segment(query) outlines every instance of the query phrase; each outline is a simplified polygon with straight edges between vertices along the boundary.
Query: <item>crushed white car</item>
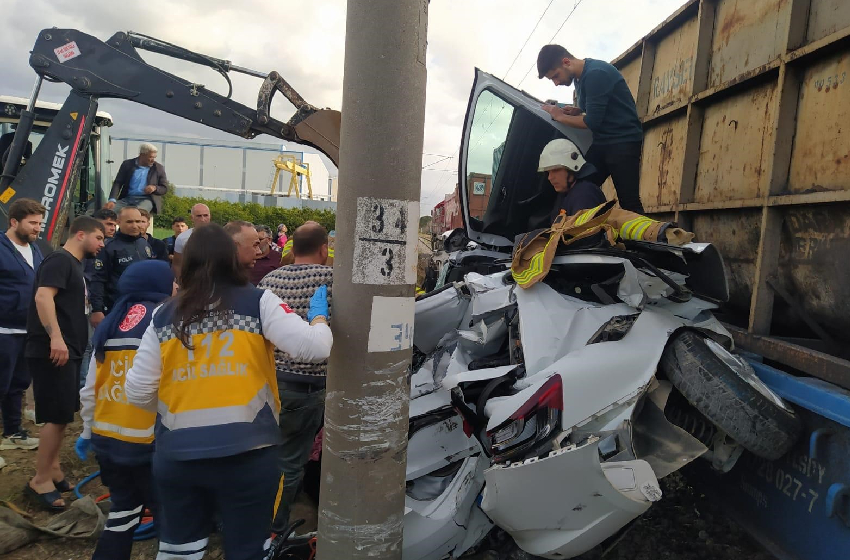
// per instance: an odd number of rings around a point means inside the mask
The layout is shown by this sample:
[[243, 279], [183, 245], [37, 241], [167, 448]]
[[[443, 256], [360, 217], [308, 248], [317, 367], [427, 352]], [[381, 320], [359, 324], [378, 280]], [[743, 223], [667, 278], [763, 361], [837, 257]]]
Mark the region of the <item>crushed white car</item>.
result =
[[[417, 299], [411, 393], [404, 541], [404, 560], [455, 558], [474, 550], [494, 526], [510, 535], [525, 552], [545, 558], [571, 558], [592, 549], [663, 498], [658, 480], [702, 456], [722, 472], [731, 469], [743, 449], [768, 459], [783, 454], [799, 435], [800, 424], [792, 409], [760, 382], [746, 362], [734, 354], [731, 336], [711, 313], [729, 294], [722, 258], [711, 245], [694, 243], [679, 247], [633, 241], [623, 251], [611, 248], [561, 248], [546, 278], [526, 290], [515, 283], [507, 265], [515, 235], [547, 225], [553, 192], [535, 163], [543, 146], [553, 138], [566, 137], [586, 150], [590, 134], [561, 126], [540, 109], [539, 101], [478, 70], [470, 101], [461, 152], [461, 199], [465, 227], [446, 238], [446, 250], [452, 253], [441, 288]], [[483, 192], [488, 200], [470, 203]]]

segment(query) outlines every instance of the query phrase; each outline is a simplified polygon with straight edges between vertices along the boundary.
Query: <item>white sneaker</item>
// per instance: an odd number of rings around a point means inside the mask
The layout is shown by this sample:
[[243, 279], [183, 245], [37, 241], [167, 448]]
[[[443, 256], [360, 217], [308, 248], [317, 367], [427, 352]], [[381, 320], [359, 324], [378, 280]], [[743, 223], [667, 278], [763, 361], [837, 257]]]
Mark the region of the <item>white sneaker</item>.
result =
[[28, 436], [30, 435], [24, 430], [22, 430], [17, 433], [3, 438], [0, 441], [0, 450], [10, 450], [17, 449], [30, 450], [37, 449], [39, 445], [39, 439]]
[[1, 457], [0, 458], [0, 469], [1, 469], [6, 466], [6, 464], [5, 460]]

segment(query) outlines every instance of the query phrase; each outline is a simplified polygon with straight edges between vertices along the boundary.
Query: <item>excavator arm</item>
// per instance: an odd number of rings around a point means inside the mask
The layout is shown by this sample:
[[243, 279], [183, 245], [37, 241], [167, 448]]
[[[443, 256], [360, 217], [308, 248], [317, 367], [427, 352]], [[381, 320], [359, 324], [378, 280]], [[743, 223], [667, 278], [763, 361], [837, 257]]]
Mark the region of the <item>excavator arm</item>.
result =
[[[23, 111], [0, 180], [0, 208], [4, 222], [8, 207], [16, 198], [25, 197], [41, 201], [47, 208], [43, 238], [54, 247], [59, 243], [58, 229], [65, 221], [89, 139], [100, 98], [118, 98], [138, 103], [245, 138], [266, 134], [286, 141], [312, 146], [325, 154], [337, 165], [339, 154], [340, 112], [328, 109], [320, 109], [306, 102], [277, 72], [265, 74], [143, 35], [119, 32], [105, 42], [74, 29], [46, 29], [40, 32], [30, 56], [30, 64], [39, 76], [27, 109]], [[263, 79], [255, 110], [213, 91], [145, 63], [138, 50], [145, 50], [206, 66], [218, 71], [230, 83], [228, 72], [239, 72]], [[61, 109], [26, 165], [21, 168], [21, 158], [33, 126], [35, 102], [43, 79], [68, 84], [72, 90]], [[296, 108], [295, 114], [285, 123], [270, 116], [271, 101], [278, 91]]]

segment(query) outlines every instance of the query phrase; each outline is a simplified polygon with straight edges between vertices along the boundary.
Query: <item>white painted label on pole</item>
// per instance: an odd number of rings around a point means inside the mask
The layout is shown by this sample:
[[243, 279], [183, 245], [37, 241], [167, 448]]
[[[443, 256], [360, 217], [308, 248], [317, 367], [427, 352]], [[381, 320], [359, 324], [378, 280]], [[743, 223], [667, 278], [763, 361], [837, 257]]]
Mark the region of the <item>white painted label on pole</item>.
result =
[[355, 241], [352, 279], [353, 283], [374, 285], [399, 284], [415, 284], [417, 261], [416, 247], [418, 239], [419, 202], [413, 201], [359, 197], [357, 203], [357, 216], [355, 228]]
[[374, 296], [372, 304], [369, 336], [368, 343], [368, 352], [386, 352], [403, 350], [411, 348], [413, 344], [413, 326], [415, 310], [415, 301], [413, 297], [390, 297]]

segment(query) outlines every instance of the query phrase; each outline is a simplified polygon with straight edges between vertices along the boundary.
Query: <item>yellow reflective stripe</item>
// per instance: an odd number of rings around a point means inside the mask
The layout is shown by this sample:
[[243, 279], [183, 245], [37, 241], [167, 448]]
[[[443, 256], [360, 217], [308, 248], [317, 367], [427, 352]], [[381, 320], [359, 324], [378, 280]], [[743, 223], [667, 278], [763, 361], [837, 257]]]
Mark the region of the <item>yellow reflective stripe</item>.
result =
[[632, 220], [626, 222], [620, 230], [620, 234], [623, 239], [632, 239], [636, 238], [633, 235], [636, 229], [640, 226], [646, 224], [650, 224], [655, 221], [649, 218], [643, 217], [639, 217]]
[[648, 228], [652, 225], [653, 225], [653, 221], [650, 221], [640, 226], [639, 225], [636, 232], [634, 238], [639, 240], [642, 239], [644, 234]]
[[594, 215], [605, 203], [603, 203], [594, 208], [593, 208], [582, 213], [576, 221], [575, 224], [578, 225], [582, 225], [589, 221]]
[[511, 271], [517, 283], [521, 285], [527, 284], [537, 276], [543, 272], [543, 265], [546, 249], [554, 239], [558, 239], [558, 235], [552, 235], [542, 250], [535, 254], [530, 260], [527, 268], [519, 273]]
[[243, 405], [239, 405], [190, 410], [176, 413], [169, 411], [167, 403], [159, 401], [158, 412], [163, 426], [170, 430], [174, 430], [188, 428], [217, 426], [235, 423], [252, 423], [263, 408], [268, 404], [276, 416], [279, 409], [275, 405], [277, 395], [267, 383], [260, 390], [250, 401]]
[[514, 277], [518, 284], [523, 285], [531, 281], [533, 277], [541, 273], [544, 253], [542, 251], [532, 257], [526, 270], [520, 273], [514, 273]]
[[279, 484], [272, 513], [272, 516], [276, 515], [279, 508], [282, 497], [285, 479], [285, 475], [282, 473], [280, 477]]
[[575, 223], [577, 225], [582, 225], [589, 220], [591, 213], [590, 211], [586, 211], [581, 214], [577, 219]]
[[630, 232], [633, 226], [637, 224], [637, 222], [642, 218], [635, 218], [624, 223], [620, 230], [620, 234], [622, 238], [627, 239], [629, 238]]

